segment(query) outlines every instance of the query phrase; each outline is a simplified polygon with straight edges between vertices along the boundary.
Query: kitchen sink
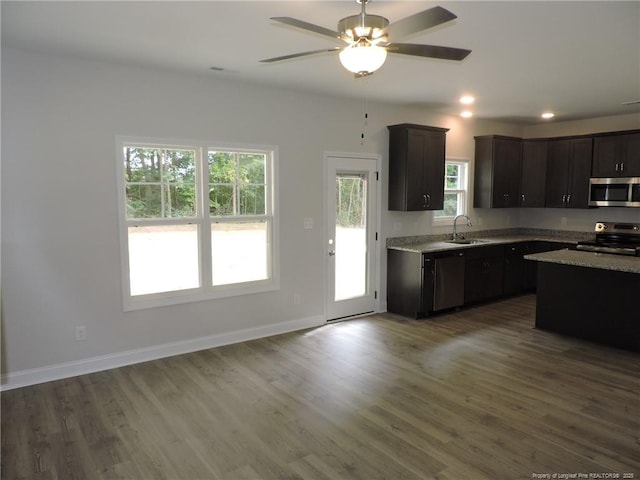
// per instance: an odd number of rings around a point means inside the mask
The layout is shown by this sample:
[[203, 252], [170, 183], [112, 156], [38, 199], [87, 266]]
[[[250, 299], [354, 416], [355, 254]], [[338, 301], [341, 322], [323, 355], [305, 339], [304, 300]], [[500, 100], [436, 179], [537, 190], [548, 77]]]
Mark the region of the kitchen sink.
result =
[[488, 242], [488, 240], [474, 239], [455, 239], [457, 240], [453, 240], [445, 241], [445, 243], [458, 244], [464, 244], [466, 245], [471, 244], [484, 243]]

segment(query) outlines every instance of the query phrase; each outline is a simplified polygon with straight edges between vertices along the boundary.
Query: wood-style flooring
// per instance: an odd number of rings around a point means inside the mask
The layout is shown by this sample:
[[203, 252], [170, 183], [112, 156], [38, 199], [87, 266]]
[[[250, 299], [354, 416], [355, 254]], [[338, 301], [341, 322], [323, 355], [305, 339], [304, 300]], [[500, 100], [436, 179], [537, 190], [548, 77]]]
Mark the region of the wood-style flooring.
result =
[[219, 479], [224, 480], [269, 479], [449, 479], [479, 479], [506, 480], [548, 478], [640, 478], [640, 355], [534, 330], [535, 296], [527, 295], [417, 321], [386, 313], [287, 334], [14, 390], [2, 393], [2, 479], [23, 479]]

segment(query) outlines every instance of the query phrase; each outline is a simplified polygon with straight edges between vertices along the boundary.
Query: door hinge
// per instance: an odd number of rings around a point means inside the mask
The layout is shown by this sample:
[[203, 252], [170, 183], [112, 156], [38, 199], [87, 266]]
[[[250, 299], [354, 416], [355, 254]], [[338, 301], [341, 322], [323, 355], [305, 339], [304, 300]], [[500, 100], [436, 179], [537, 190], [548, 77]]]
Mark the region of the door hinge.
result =
[[378, 241], [378, 232], [375, 232], [375, 240]]
[[378, 171], [374, 172], [376, 173], [376, 181], [379, 181], [379, 173]]
[[374, 299], [377, 299], [377, 291], [374, 291]]

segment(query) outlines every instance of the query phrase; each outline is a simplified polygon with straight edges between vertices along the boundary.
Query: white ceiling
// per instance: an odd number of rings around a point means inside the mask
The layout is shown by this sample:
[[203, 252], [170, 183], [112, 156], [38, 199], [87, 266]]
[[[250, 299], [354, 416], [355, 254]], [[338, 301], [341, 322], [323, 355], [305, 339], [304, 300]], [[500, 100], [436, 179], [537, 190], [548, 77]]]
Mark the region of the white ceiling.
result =
[[[640, 112], [640, 105], [622, 106], [622, 102], [640, 100], [640, 1], [392, 1], [370, 0], [366, 12], [387, 17], [392, 22], [439, 4], [458, 16], [457, 20], [395, 42], [422, 43], [472, 49], [472, 53], [462, 63], [390, 54], [383, 68], [367, 79], [356, 79], [341, 67], [336, 52], [270, 64], [259, 63], [260, 59], [341, 45], [330, 38], [273, 22], [268, 17], [290, 16], [335, 30], [338, 19], [358, 13], [361, 6], [354, 1], [202, 1], [198, 2], [122, 1], [33, 2], [2, 0], [2, 46], [57, 53], [145, 67], [193, 72], [216, 78], [260, 83], [318, 92], [406, 104], [423, 105], [443, 113], [458, 114], [461, 108], [456, 99], [467, 92], [477, 97], [472, 109], [476, 117], [537, 124], [544, 109], [556, 112], [556, 121]], [[221, 67], [224, 71], [212, 71], [209, 67]]]

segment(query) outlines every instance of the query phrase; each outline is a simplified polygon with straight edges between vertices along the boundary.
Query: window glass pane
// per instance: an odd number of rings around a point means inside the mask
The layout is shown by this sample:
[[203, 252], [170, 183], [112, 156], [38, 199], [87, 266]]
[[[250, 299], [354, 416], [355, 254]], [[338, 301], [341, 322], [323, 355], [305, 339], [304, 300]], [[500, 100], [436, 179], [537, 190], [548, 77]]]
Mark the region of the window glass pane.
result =
[[130, 284], [132, 296], [188, 289], [199, 287], [198, 247], [197, 226], [193, 225], [169, 225], [163, 226], [128, 227], [128, 235]]
[[457, 189], [462, 188], [460, 185], [460, 166], [453, 164], [447, 164], [446, 166], [445, 189]]
[[236, 165], [235, 154], [228, 152], [224, 152], [208, 151], [208, 158], [209, 183], [236, 183]]
[[243, 186], [239, 187], [239, 215], [265, 215], [265, 185], [250, 185], [248, 186]]
[[189, 183], [194, 184], [196, 176], [195, 159], [195, 151], [191, 150], [180, 150], [168, 149], [164, 151], [165, 181], [170, 182]]
[[128, 146], [124, 148], [127, 213], [127, 218], [149, 218], [192, 217], [196, 216], [196, 150], [145, 148]]
[[268, 223], [264, 221], [259, 222], [227, 223], [212, 223], [211, 228], [212, 268], [212, 285], [224, 285], [268, 279], [268, 256], [267, 252], [269, 247]]
[[126, 182], [159, 182], [161, 178], [162, 155], [160, 149], [133, 147], [129, 146], [124, 148], [124, 170]]
[[359, 297], [367, 294], [367, 208], [366, 203], [368, 182], [365, 174], [357, 174], [337, 173], [335, 189], [336, 200], [335, 251], [335, 291], [334, 300], [336, 301]]
[[165, 191], [165, 217], [192, 217], [196, 216], [196, 193], [195, 185], [191, 184], [192, 185], [168, 185]]
[[162, 212], [162, 203], [161, 198], [162, 194], [160, 185], [142, 184], [126, 185], [126, 214], [127, 218], [156, 218], [161, 216]]
[[458, 213], [458, 193], [445, 193], [444, 198], [444, 209], [434, 212], [434, 217], [455, 217]]
[[226, 216], [235, 214], [233, 206], [234, 202], [234, 194], [233, 185], [211, 185], [209, 192], [209, 204], [210, 214], [214, 216]]
[[239, 182], [254, 184], [264, 184], [266, 176], [265, 177], [266, 155], [264, 154], [253, 154], [241, 153], [239, 156], [239, 165], [240, 175]]

